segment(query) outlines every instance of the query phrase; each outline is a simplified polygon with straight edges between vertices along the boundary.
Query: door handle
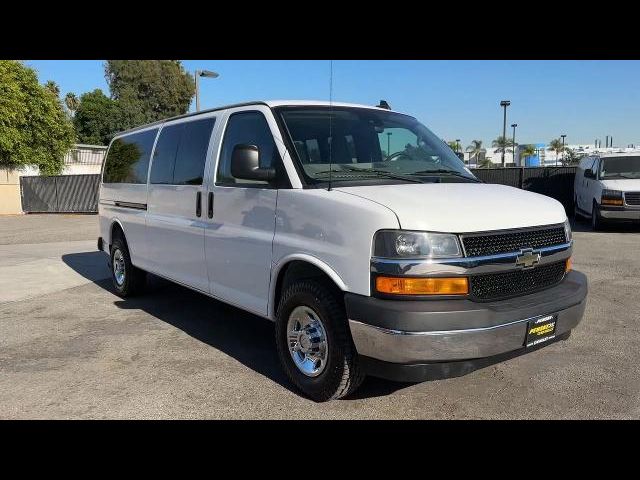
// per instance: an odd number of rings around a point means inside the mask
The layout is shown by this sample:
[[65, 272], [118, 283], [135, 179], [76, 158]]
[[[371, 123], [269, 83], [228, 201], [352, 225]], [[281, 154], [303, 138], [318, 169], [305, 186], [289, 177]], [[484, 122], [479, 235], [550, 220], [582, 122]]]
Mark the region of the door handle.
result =
[[213, 218], [213, 205], [214, 199], [213, 192], [209, 192], [208, 195], [208, 218]]
[[202, 196], [200, 191], [198, 191], [196, 197], [196, 215], [197, 217], [201, 217], [201, 196]]

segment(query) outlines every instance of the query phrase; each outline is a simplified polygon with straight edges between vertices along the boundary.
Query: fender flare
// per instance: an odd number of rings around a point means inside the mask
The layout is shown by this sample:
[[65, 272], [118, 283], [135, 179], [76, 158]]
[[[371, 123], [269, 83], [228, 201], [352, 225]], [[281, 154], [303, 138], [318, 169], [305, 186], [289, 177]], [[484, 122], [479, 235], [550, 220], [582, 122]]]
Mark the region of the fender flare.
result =
[[336, 271], [323, 261], [309, 254], [295, 253], [286, 256], [280, 259], [278, 263], [273, 265], [271, 271], [270, 289], [269, 293], [268, 314], [270, 320], [275, 320], [275, 298], [277, 279], [284, 267], [293, 261], [302, 261], [313, 265], [317, 267], [327, 275], [336, 285], [342, 291], [348, 291], [349, 289], [340, 276]]

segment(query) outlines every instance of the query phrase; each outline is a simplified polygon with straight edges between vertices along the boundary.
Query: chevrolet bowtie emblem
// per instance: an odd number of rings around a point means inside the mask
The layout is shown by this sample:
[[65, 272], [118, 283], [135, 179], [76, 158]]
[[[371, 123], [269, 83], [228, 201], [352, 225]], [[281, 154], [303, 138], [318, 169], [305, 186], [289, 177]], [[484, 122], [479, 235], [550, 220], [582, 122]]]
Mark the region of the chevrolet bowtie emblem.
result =
[[524, 268], [531, 268], [538, 263], [539, 263], [541, 256], [539, 252], [534, 253], [532, 249], [524, 249], [520, 251], [520, 254], [516, 258], [516, 266], [520, 266]]

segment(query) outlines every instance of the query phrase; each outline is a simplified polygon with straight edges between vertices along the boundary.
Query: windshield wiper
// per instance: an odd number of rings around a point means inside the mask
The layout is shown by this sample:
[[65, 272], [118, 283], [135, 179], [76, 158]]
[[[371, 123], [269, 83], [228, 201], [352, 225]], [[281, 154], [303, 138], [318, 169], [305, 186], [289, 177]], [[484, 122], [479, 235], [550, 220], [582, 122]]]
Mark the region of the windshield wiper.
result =
[[370, 173], [389, 178], [407, 181], [417, 183], [425, 183], [422, 179], [416, 178], [412, 176], [399, 174], [394, 173], [383, 170], [373, 169], [364, 169], [352, 167], [348, 167], [337, 170], [329, 170], [318, 172], [316, 172], [316, 175], [332, 173], [352, 172], [357, 173]]
[[426, 170], [414, 172], [413, 175], [436, 174], [447, 174], [458, 177], [466, 179], [476, 183], [481, 183], [479, 179], [474, 178], [453, 170], [445, 169], [435, 169], [431, 170]]

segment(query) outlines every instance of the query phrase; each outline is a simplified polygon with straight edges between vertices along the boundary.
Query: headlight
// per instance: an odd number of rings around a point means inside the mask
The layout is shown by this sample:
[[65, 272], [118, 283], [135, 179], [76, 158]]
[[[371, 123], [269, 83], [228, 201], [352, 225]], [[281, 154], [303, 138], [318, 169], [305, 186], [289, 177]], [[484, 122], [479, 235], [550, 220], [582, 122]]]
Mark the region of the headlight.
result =
[[567, 218], [564, 223], [564, 228], [565, 232], [566, 242], [570, 242], [572, 239], [572, 233], [570, 223], [568, 218]]
[[428, 258], [461, 257], [462, 255], [457, 236], [452, 234], [407, 231], [395, 230], [385, 230], [377, 232], [374, 241], [374, 256], [392, 258], [396, 257], [405, 258], [417, 257]]
[[601, 196], [601, 205], [610, 205], [623, 206], [623, 196], [621, 191], [610, 190], [608, 189], [603, 189]]

